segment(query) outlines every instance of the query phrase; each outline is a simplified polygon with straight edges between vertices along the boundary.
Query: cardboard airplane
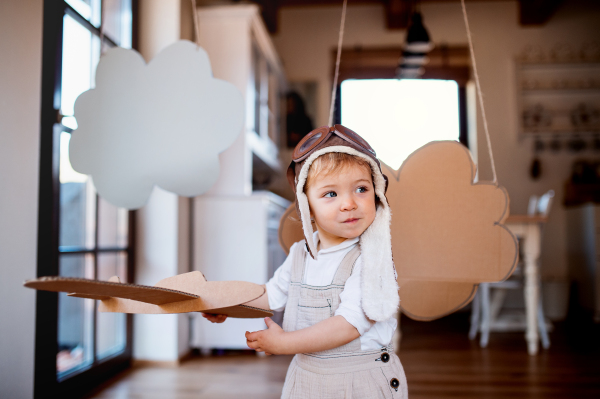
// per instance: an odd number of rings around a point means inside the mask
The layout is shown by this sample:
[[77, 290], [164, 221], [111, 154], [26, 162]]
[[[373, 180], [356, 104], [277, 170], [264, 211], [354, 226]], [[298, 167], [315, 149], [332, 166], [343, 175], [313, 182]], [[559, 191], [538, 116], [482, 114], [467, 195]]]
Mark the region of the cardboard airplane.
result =
[[67, 292], [69, 296], [83, 298], [100, 300], [98, 310], [102, 312], [157, 314], [164, 314], [194, 312], [200, 312], [216, 314], [222, 314], [235, 318], [256, 318], [272, 316], [273, 312], [255, 306], [256, 300], [265, 294], [265, 288], [257, 284], [240, 281], [222, 281], [208, 282], [200, 271], [195, 271], [167, 278], [160, 281], [153, 287], [142, 285], [121, 283], [116, 275], [107, 281], [103, 281], [56, 276], [44, 277], [26, 281], [23, 286], [39, 290], [59, 292]]

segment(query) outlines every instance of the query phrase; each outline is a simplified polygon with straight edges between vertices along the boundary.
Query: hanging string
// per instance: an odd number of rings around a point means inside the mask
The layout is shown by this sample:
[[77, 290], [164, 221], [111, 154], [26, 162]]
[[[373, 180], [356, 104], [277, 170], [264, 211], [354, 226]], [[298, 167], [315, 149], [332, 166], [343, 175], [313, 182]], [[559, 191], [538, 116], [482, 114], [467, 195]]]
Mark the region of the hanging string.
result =
[[488, 126], [484, 105], [482, 91], [480, 85], [479, 77], [476, 64], [471, 34], [465, 4], [465, 0], [461, 0], [463, 16], [466, 28], [470, 52], [471, 62], [472, 62], [475, 79], [477, 94], [481, 110], [487, 144], [491, 163], [493, 178], [493, 183], [497, 183], [497, 178], [495, 164], [492, 149]]
[[199, 33], [200, 35], [199, 28], [199, 24], [197, 11], [197, 7], [196, 0], [191, 0], [193, 9], [194, 28], [195, 32], [195, 40], [198, 48], [199, 46], [200, 48], [200, 40]]
[[333, 85], [332, 90], [329, 117], [328, 125], [331, 126], [333, 125], [333, 117], [335, 105], [337, 88], [337, 83], [339, 75], [339, 67], [340, 63], [344, 29], [347, 4], [347, 0], [344, 0], [342, 10], [342, 14], [339, 34], [335, 70]]

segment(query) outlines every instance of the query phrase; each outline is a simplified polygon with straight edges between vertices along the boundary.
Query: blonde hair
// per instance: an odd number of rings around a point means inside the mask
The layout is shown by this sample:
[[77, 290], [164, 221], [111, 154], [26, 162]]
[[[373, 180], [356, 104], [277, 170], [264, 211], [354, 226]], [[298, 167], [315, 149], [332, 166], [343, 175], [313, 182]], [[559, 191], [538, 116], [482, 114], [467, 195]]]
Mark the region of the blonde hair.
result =
[[303, 192], [306, 192], [313, 181], [319, 176], [326, 176], [332, 173], [344, 170], [350, 166], [355, 165], [366, 169], [371, 176], [372, 174], [371, 166], [368, 161], [362, 158], [350, 154], [338, 152], [329, 152], [320, 156], [314, 160], [309, 169]]

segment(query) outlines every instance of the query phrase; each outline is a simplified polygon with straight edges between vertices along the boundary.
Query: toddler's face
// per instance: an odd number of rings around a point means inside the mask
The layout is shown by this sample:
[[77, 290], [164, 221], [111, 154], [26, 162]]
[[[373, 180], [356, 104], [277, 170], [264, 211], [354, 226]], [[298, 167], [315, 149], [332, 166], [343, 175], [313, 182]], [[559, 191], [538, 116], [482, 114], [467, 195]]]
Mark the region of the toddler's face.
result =
[[354, 238], [360, 236], [372, 223], [376, 214], [375, 194], [370, 171], [358, 165], [349, 165], [340, 171], [326, 175], [316, 177], [309, 187], [307, 193], [312, 216], [316, 223], [321, 241], [336, 245], [348, 238]]

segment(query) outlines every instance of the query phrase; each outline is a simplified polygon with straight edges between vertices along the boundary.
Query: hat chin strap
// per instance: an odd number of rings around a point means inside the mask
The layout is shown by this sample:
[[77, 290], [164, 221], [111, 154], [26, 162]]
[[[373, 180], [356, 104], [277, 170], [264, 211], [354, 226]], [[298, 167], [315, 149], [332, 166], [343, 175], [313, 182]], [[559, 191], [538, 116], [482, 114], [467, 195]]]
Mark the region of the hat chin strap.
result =
[[398, 311], [399, 300], [395, 269], [392, 258], [390, 225], [391, 221], [391, 212], [385, 196], [385, 180], [376, 162], [367, 155], [347, 146], [332, 146], [316, 151], [308, 157], [301, 169], [296, 187], [296, 195], [306, 243], [311, 256], [316, 260], [318, 255], [316, 245], [313, 239], [313, 231], [308, 200], [304, 188], [310, 167], [316, 158], [326, 153], [333, 152], [345, 153], [359, 157], [368, 161], [371, 168], [374, 182], [375, 192], [380, 201], [374, 221], [360, 237], [361, 257], [363, 265], [361, 277], [362, 301], [362, 307], [368, 318], [374, 321], [384, 321], [396, 315]]

